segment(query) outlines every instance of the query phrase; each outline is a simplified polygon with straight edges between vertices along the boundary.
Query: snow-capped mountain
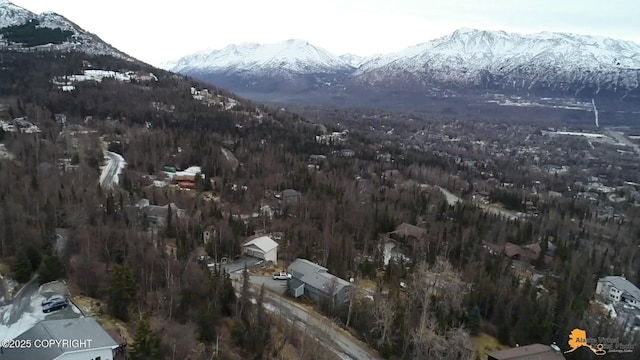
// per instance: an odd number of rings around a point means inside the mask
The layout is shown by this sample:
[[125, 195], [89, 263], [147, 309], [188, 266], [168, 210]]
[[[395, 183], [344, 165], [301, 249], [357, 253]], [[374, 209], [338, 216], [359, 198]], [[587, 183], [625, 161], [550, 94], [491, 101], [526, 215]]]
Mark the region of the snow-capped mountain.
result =
[[35, 14], [21, 7], [17, 6], [13, 4], [7, 0], [0, 0], [0, 28], [17, 25], [21, 25], [34, 18], [35, 18]]
[[[51, 50], [64, 51], [80, 51], [95, 55], [107, 55], [132, 60], [130, 57], [107, 44], [94, 34], [87, 32], [63, 16], [53, 12], [45, 12], [41, 14], [35, 14], [6, 0], [0, 0], [0, 50], [4, 47], [10, 47], [15, 50], [26, 49]], [[14, 44], [3, 30], [10, 27], [17, 26], [27, 26], [32, 23], [35, 28], [40, 28], [59, 29], [70, 34], [70, 35], [61, 41], [46, 43], [36, 45]], [[35, 34], [34, 38], [39, 35]]]
[[353, 54], [347, 53], [349, 54], [344, 54], [339, 56], [340, 59], [344, 62], [356, 68], [360, 65], [365, 58], [364, 57]]
[[519, 88], [545, 87], [562, 90], [584, 87], [592, 87], [623, 92], [638, 88], [639, 84], [638, 73], [640, 69], [640, 45], [628, 41], [616, 40], [602, 37], [549, 32], [527, 35], [466, 29], [460, 29], [449, 35], [429, 42], [413, 46], [397, 53], [378, 56], [367, 59], [353, 74], [354, 81], [369, 85], [409, 80], [426, 85], [430, 83], [452, 83], [457, 85], [514, 87]]
[[186, 73], [196, 71], [207, 71], [226, 72], [232, 74], [248, 73], [257, 74], [294, 74], [299, 75], [322, 74], [353, 70], [353, 67], [338, 57], [323, 49], [315, 46], [303, 40], [293, 39], [278, 43], [262, 45], [255, 43], [246, 43], [238, 45], [230, 45], [220, 50], [207, 50], [187, 56], [175, 62], [170, 70]]
[[167, 69], [197, 77], [259, 100], [271, 100], [276, 95], [288, 94], [286, 98], [294, 100], [301, 92], [305, 99], [314, 99], [318, 102], [334, 100], [342, 103], [368, 97], [372, 99], [390, 99], [407, 104], [419, 97], [443, 97], [468, 95], [469, 91], [486, 97], [492, 94], [523, 96], [578, 98], [590, 101], [592, 97], [603, 97], [640, 103], [640, 45], [632, 42], [596, 36], [546, 32], [525, 35], [498, 31], [485, 31], [463, 28], [443, 37], [410, 47], [397, 53], [377, 55], [364, 58], [352, 55], [337, 56], [301, 40], [294, 40], [268, 45], [251, 44], [231, 45], [219, 50], [210, 50], [188, 56], [167, 65]]

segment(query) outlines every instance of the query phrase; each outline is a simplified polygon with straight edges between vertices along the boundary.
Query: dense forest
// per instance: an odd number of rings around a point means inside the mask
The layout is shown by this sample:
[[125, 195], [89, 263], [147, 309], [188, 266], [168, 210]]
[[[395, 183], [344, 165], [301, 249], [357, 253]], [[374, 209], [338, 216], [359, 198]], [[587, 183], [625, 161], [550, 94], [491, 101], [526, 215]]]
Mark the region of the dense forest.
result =
[[40, 22], [34, 19], [24, 24], [5, 27], [0, 29], [0, 33], [10, 44], [21, 44], [27, 47], [30, 47], [49, 44], [60, 44], [69, 39], [73, 32], [56, 28], [40, 27]]

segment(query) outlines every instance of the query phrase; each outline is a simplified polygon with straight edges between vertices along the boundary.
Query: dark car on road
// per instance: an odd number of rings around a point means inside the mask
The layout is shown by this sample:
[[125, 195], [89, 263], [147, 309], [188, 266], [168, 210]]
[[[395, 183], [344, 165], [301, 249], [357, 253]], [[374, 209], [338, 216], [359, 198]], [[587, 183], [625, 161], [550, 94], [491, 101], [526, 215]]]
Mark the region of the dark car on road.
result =
[[42, 308], [43, 312], [46, 313], [52, 312], [61, 309], [65, 308], [70, 305], [69, 304], [68, 300], [63, 297], [59, 297], [51, 301], [45, 302], [45, 303]]
[[51, 303], [52, 302], [57, 301], [65, 298], [61, 295], [55, 295], [42, 301], [41, 306], [45, 307], [44, 306]]

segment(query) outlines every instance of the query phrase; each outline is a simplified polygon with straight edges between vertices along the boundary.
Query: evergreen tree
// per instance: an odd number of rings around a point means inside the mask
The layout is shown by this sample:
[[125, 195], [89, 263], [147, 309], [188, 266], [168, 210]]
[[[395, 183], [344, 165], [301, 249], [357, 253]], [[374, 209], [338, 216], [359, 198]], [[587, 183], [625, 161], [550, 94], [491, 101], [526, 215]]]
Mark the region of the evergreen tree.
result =
[[117, 264], [113, 266], [113, 271], [108, 295], [109, 301], [109, 309], [112, 315], [124, 321], [128, 321], [128, 310], [129, 306], [135, 299], [137, 286], [130, 267], [126, 264]]
[[173, 224], [173, 216], [172, 212], [171, 205], [167, 205], [168, 211], [166, 223], [165, 236], [168, 238], [174, 238], [176, 234], [175, 233], [175, 228]]
[[231, 316], [233, 308], [236, 302], [236, 296], [231, 277], [228, 273], [222, 273], [218, 276], [224, 276], [223, 285], [223, 290], [218, 292], [221, 298], [221, 313], [225, 316]]
[[29, 281], [31, 277], [33, 270], [30, 263], [29, 259], [25, 253], [26, 252], [20, 252], [17, 257], [13, 270], [14, 276], [16, 281], [20, 283], [25, 283]]
[[249, 274], [248, 269], [246, 263], [242, 273], [242, 286], [240, 300], [240, 307], [238, 317], [242, 320], [245, 325], [249, 323], [249, 313], [251, 304], [250, 300], [249, 287]]
[[478, 335], [480, 331], [482, 318], [481, 317], [480, 311], [478, 306], [476, 305], [470, 315], [469, 320], [468, 326], [470, 333], [473, 337]]
[[257, 321], [256, 325], [253, 329], [254, 335], [253, 337], [254, 351], [257, 354], [261, 354], [263, 353], [269, 338], [269, 320], [264, 307], [264, 294], [265, 288], [264, 283], [261, 287], [259, 297], [257, 303]]
[[199, 334], [199, 339], [204, 342], [210, 342], [215, 340], [217, 335], [216, 332], [216, 325], [218, 321], [217, 317], [213, 310], [209, 305], [206, 308], [202, 310], [198, 318]]
[[45, 283], [56, 280], [63, 276], [64, 272], [64, 268], [62, 263], [59, 258], [55, 255], [46, 255], [43, 259], [39, 269], [39, 275], [40, 283]]
[[31, 246], [27, 247], [27, 248], [25, 253], [29, 261], [30, 266], [32, 271], [36, 271], [39, 267], [42, 259], [40, 252], [35, 247]]
[[132, 360], [158, 360], [162, 359], [160, 345], [160, 337], [154, 332], [147, 318], [143, 318], [138, 326], [134, 341], [130, 355]]

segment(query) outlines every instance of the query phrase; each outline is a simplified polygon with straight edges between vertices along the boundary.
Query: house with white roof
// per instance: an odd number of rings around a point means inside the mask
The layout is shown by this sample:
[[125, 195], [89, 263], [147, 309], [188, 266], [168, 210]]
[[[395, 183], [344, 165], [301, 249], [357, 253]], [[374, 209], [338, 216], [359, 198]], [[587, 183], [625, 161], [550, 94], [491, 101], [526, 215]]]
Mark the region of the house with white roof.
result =
[[640, 309], [640, 289], [632, 283], [622, 276], [606, 276], [598, 280], [596, 291], [597, 294], [614, 303], [620, 302], [634, 307]]
[[278, 243], [269, 236], [261, 236], [255, 237], [249, 237], [242, 246], [244, 254], [265, 260], [266, 261], [271, 261], [275, 264], [277, 264], [277, 255]]

